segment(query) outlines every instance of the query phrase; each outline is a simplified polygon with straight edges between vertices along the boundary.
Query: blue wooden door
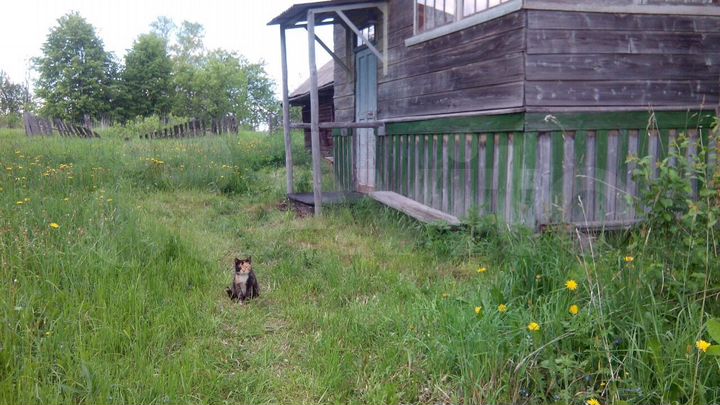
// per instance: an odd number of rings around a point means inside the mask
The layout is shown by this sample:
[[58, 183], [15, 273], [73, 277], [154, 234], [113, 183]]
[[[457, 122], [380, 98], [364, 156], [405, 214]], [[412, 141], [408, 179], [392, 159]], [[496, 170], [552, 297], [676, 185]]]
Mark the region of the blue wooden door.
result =
[[[356, 122], [376, 121], [377, 117], [377, 57], [368, 49], [361, 49], [356, 54], [356, 87], [355, 96]], [[356, 180], [358, 192], [370, 192], [375, 190], [375, 138], [374, 129], [368, 128], [366, 129], [357, 129], [355, 139], [356, 145]]]

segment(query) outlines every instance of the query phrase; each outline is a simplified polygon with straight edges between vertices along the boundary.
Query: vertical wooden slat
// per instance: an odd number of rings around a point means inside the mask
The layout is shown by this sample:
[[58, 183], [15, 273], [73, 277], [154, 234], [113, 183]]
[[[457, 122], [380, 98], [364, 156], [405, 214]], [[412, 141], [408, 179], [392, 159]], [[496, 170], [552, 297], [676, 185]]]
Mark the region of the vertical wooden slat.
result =
[[587, 146], [585, 170], [587, 182], [585, 186], [586, 192], [586, 197], [584, 215], [585, 219], [589, 222], [596, 220], [596, 196], [597, 194], [595, 189], [597, 172], [596, 164], [597, 160], [597, 131], [589, 131], [587, 134]]
[[513, 178], [514, 160], [515, 156], [514, 151], [514, 143], [515, 138], [513, 133], [506, 134], [507, 142], [507, 153], [505, 174], [504, 201], [505, 219], [506, 223], [511, 224], [513, 221], [513, 211], [512, 207], [513, 195]]
[[[676, 154], [678, 150], [678, 131], [675, 129], [671, 129], [669, 132], [669, 139], [668, 143], [669, 145], [668, 150], [669, 155]], [[673, 167], [676, 165], [676, 157], [671, 157], [669, 161], [669, 165]]]
[[496, 134], [496, 141], [498, 145], [499, 152], [497, 166], [497, 198], [496, 213], [499, 219], [506, 220], [506, 215], [507, 175], [508, 145], [508, 134], [504, 133], [500, 134]]
[[564, 134], [563, 157], [562, 196], [562, 221], [569, 224], [572, 220], [572, 210], [574, 193], [575, 175], [575, 132], [568, 132]]
[[537, 225], [541, 225], [549, 223], [550, 218], [551, 188], [551, 153], [552, 149], [550, 133], [544, 132], [538, 134], [538, 149], [536, 166], [535, 189], [535, 205], [536, 221]]
[[618, 195], [616, 184], [617, 184], [618, 160], [618, 148], [619, 140], [618, 131], [614, 130], [608, 133], [607, 166], [605, 181], [606, 185], [605, 204], [605, 220], [611, 220], [615, 219], [616, 211], [616, 202]]
[[463, 166], [464, 159], [461, 152], [464, 150], [464, 142], [460, 135], [453, 135], [454, 142], [453, 153], [453, 172], [452, 193], [453, 215], [458, 216], [462, 215], [464, 200], [464, 185], [462, 177], [464, 171], [462, 166]]
[[431, 206], [432, 194], [430, 187], [431, 181], [430, 151], [432, 147], [432, 136], [425, 135], [427, 136], [423, 136], [423, 200], [423, 204]]
[[650, 161], [651, 177], [653, 179], [657, 177], [657, 164], [660, 158], [659, 139], [658, 131], [655, 129], [651, 129], [648, 134], [649, 144], [648, 148], [648, 153], [650, 157]]
[[463, 216], [467, 214], [472, 205], [473, 197], [473, 183], [472, 168], [474, 167], [473, 162], [473, 136], [465, 134], [465, 144], [464, 165], [465, 175], [464, 179], [465, 189], [465, 194], [464, 207], [462, 212]]
[[587, 182], [585, 176], [587, 175], [585, 165], [587, 153], [587, 136], [586, 131], [582, 130], [575, 131], [574, 142], [575, 168], [574, 191], [572, 199], [572, 221], [575, 223], [581, 223], [584, 221], [583, 210], [587, 201], [586, 184]]
[[382, 137], [374, 134], [375, 140], [375, 190], [384, 190], [383, 183], [383, 165], [384, 161], [383, 156], [384, 156], [383, 149], [383, 142], [384, 136]]
[[499, 180], [500, 172], [499, 168], [500, 166], [500, 138], [499, 134], [494, 134], [496, 135], [492, 136], [494, 147], [493, 151], [492, 164], [492, 203], [491, 201], [492, 212], [499, 215], [498, 198], [499, 188], [500, 178]]
[[420, 149], [422, 145], [420, 143], [422, 136], [415, 136], [414, 161], [414, 196], [413, 198], [417, 201], [422, 201], [422, 195], [423, 195], [421, 187], [422, 183], [421, 182], [422, 177], [421, 166], [421, 158], [422, 154]]
[[400, 194], [407, 195], [407, 184], [406, 180], [407, 176], [407, 135], [401, 135], [400, 138], [400, 144], [398, 160], [399, 166], [398, 175], [399, 185], [398, 189]]
[[688, 162], [689, 169], [691, 170], [690, 183], [693, 194], [693, 198], [697, 199], [699, 191], [699, 184], [698, 180], [697, 175], [694, 171], [694, 167], [697, 162], [698, 157], [697, 156], [698, 152], [699, 132], [697, 129], [688, 129], [688, 145], [686, 154], [686, 158]]
[[416, 145], [415, 141], [416, 135], [408, 136], [408, 165], [407, 169], [408, 173], [407, 180], [407, 197], [414, 200], [415, 194], [415, 157], [416, 159], [415, 150]]
[[596, 140], [595, 144], [596, 148], [596, 171], [595, 194], [596, 198], [595, 213], [594, 217], [596, 221], [606, 221], [607, 203], [607, 196], [608, 192], [606, 178], [607, 180], [608, 160], [608, 131], [606, 130], [596, 132]]
[[405, 170], [406, 170], [405, 183], [406, 196], [412, 199], [413, 193], [412, 189], [414, 185], [412, 172], [413, 168], [414, 150], [414, 136], [410, 135], [406, 139], [406, 144], [405, 153], [407, 157], [406, 161]]
[[524, 212], [523, 219], [523, 223], [527, 226], [534, 227], [536, 222], [535, 199], [536, 198], [535, 191], [536, 166], [538, 146], [538, 132], [526, 132], [523, 137], [524, 139], [524, 148], [522, 182], [522, 208], [521, 212]]
[[440, 209], [442, 208], [440, 193], [442, 180], [442, 176], [439, 172], [442, 166], [441, 160], [442, 148], [440, 144], [442, 141], [442, 137], [437, 135], [433, 135], [432, 162], [432, 207], [436, 209]]
[[487, 168], [486, 159], [486, 153], [487, 135], [483, 134], [478, 136], [478, 186], [478, 196], [477, 205], [480, 214], [487, 214], [487, 206], [486, 193], [487, 187], [486, 166]]
[[[634, 198], [638, 198], [638, 190], [633, 175], [633, 173], [637, 166], [635, 162], [631, 162], [627, 164], [626, 171], [626, 192]], [[639, 130], [630, 130], [628, 133], [628, 156], [638, 157], [639, 141]], [[627, 210], [627, 218], [631, 220], [635, 218], [635, 209], [631, 204]]]
[[513, 215], [513, 223], [521, 224], [524, 223], [522, 203], [523, 205], [523, 191], [522, 187], [523, 181], [523, 175], [524, 157], [525, 151], [524, 147], [525, 143], [525, 133], [514, 133], [513, 146], [514, 154], [512, 176], [512, 188], [510, 189], [512, 194], [512, 203], [511, 207]]
[[494, 198], [493, 199], [495, 189], [493, 185], [495, 181], [493, 181], [495, 174], [494, 166], [495, 158], [495, 149], [498, 147], [495, 144], [495, 137], [491, 134], [487, 134], [486, 138], [485, 159], [485, 179], [486, 189], [485, 193], [486, 209], [486, 214], [491, 214], [495, 213]]
[[390, 153], [392, 137], [386, 136], [383, 137], [383, 150], [384, 154], [383, 159], [383, 190], [391, 190], [391, 187], [389, 183], [390, 179], [390, 174], [391, 170], [390, 163]]
[[563, 183], [564, 143], [563, 138], [565, 137], [561, 131], [554, 131], [550, 133], [551, 153], [551, 172], [549, 189], [550, 191], [550, 202], [549, 221], [552, 223], [561, 223], [563, 202]]
[[627, 188], [627, 172], [629, 149], [629, 136], [628, 129], [619, 129], [618, 148], [618, 167], [616, 177], [616, 185], [617, 191], [615, 217], [616, 220], [626, 220], [628, 216], [628, 208], [627, 197], [628, 193]]
[[448, 160], [449, 156], [448, 149], [448, 136], [443, 135], [442, 138], [442, 188], [441, 186], [442, 199], [441, 210], [444, 212], [448, 212], [449, 204], [449, 178], [450, 174], [449, 169], [449, 164]]

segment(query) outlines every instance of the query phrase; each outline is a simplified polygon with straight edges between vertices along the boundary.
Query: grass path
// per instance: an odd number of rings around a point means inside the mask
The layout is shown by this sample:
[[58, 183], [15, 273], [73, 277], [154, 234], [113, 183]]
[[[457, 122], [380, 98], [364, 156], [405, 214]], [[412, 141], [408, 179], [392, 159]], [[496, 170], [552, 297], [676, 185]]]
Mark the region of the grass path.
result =
[[[233, 376], [243, 375], [244, 382], [226, 392], [228, 400], [238, 395], [259, 402], [345, 402], [350, 400], [392, 402], [419, 398], [427, 375], [422, 357], [412, 352], [415, 344], [405, 345], [404, 341], [418, 341], [417, 330], [402, 314], [422, 294], [440, 294], [440, 290], [423, 292], [421, 286], [437, 278], [437, 261], [414, 250], [410, 239], [370, 225], [349, 226], [351, 211], [342, 210], [320, 219], [296, 217], [292, 212], [282, 212], [272, 203], [256, 203], [194, 192], [150, 194], [141, 203], [143, 214], [170, 230], [215, 265], [212, 278], [215, 288], [202, 294], [215, 305], [216, 343], [228, 385], [232, 386]], [[247, 305], [231, 304], [226, 297], [223, 289], [229, 282], [232, 257], [252, 254], [263, 288], [262, 299]]]

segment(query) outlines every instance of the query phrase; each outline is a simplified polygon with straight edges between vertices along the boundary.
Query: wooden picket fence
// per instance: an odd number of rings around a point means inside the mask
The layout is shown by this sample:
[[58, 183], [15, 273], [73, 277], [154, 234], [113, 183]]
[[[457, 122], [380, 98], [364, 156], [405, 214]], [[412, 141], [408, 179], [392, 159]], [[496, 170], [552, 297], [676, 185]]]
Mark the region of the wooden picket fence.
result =
[[50, 119], [39, 117], [25, 111], [23, 118], [25, 130], [27, 136], [53, 136], [56, 130], [60, 136], [67, 137], [94, 138], [101, 138], [98, 134], [89, 128], [82, 126], [68, 123], [58, 118]]
[[232, 116], [216, 119], [212, 119], [210, 125], [206, 126], [202, 120], [194, 119], [184, 123], [166, 127], [160, 130], [155, 131], [146, 134], [140, 135], [140, 139], [159, 139], [182, 138], [187, 138], [205, 136], [209, 133], [215, 135], [219, 135], [227, 133], [238, 133], [238, 126], [236, 117]]

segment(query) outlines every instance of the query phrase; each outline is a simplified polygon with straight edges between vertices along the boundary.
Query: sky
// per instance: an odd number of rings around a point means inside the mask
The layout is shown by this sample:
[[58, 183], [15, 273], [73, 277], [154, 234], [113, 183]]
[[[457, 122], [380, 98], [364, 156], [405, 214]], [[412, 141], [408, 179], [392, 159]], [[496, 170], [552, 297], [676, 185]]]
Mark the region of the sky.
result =
[[[276, 93], [280, 94], [281, 73], [279, 27], [265, 24], [295, 3], [311, 2], [311, 0], [10, 0], [3, 5], [3, 17], [0, 26], [0, 70], [4, 70], [14, 83], [24, 82], [28, 77], [31, 82], [37, 75], [31, 71], [30, 58], [41, 55], [41, 49], [51, 28], [57, 25], [57, 18], [72, 11], [76, 11], [95, 27], [107, 50], [122, 58], [138, 36], [149, 31], [149, 25], [159, 16], [168, 16], [178, 25], [184, 20], [201, 23], [205, 29], [205, 46], [209, 49], [220, 48], [242, 54], [252, 62], [265, 61], [267, 71], [277, 84]], [[308, 76], [307, 43], [307, 34], [305, 30], [294, 29], [287, 32], [288, 50], [289, 87], [291, 92]], [[328, 44], [332, 44], [332, 33], [330, 27], [319, 27], [319, 36]], [[331, 59], [318, 45], [316, 51], [318, 67]]]

